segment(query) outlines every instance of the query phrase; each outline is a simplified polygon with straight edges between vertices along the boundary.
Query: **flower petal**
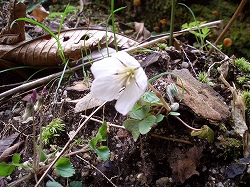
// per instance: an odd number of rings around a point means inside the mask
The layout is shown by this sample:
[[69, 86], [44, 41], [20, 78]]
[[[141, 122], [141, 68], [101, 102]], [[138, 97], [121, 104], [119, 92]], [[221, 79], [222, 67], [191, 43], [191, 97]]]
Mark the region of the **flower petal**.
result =
[[112, 75], [116, 73], [119, 69], [123, 68], [123, 66], [118, 59], [112, 57], [108, 57], [93, 63], [93, 65], [91, 67], [91, 71], [96, 79], [97, 78], [100, 76], [107, 75]]
[[143, 69], [143, 68], [140, 67], [136, 72], [135, 79], [137, 86], [141, 89], [145, 91], [147, 87], [148, 83], [148, 80], [146, 75]]
[[91, 95], [97, 99], [101, 99], [103, 100], [110, 101], [118, 98], [119, 92], [121, 88], [119, 85], [113, 83], [113, 76], [111, 75], [101, 75], [92, 82], [91, 91]]
[[128, 66], [133, 67], [139, 67], [140, 65], [138, 61], [133, 57], [128, 54], [128, 53], [121, 51], [118, 52], [112, 55], [112, 57], [118, 59], [123, 63]]
[[145, 92], [147, 86], [147, 76], [146, 79], [144, 81], [146, 80], [146, 82], [143, 83], [143, 85], [141, 81], [140, 83], [140, 87], [138, 87], [138, 85], [135, 81], [135, 79], [132, 79], [130, 84], [126, 87], [124, 91], [118, 99], [115, 106], [116, 110], [120, 113], [124, 115], [126, 115], [133, 107], [136, 102], [140, 99], [141, 95]]

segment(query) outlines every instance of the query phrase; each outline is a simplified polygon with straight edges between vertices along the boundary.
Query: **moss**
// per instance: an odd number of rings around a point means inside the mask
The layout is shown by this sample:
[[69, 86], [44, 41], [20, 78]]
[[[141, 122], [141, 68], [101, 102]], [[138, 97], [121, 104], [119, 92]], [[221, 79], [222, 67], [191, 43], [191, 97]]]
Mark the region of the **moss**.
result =
[[250, 111], [250, 92], [248, 91], [244, 91], [243, 93], [243, 97], [246, 104], [246, 106]]
[[225, 138], [221, 140], [219, 144], [223, 147], [224, 152], [222, 154], [218, 155], [218, 157], [222, 156], [226, 159], [229, 156], [233, 157], [234, 159], [239, 158], [239, 157], [241, 154], [242, 145], [242, 141], [238, 140], [234, 138]]
[[238, 58], [235, 60], [235, 64], [243, 73], [250, 74], [250, 63], [244, 58]]

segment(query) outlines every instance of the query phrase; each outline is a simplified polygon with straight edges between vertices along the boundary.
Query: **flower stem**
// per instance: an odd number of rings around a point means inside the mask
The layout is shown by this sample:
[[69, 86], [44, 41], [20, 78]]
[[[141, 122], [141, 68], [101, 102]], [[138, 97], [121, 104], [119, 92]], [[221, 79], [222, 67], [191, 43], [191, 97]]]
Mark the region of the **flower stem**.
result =
[[169, 107], [168, 102], [167, 104], [161, 93], [156, 90], [149, 82], [148, 84], [149, 88], [153, 91], [160, 100], [161, 101], [163, 105], [166, 109], [168, 112], [168, 113], [171, 112], [171, 108]]
[[194, 131], [202, 131], [202, 129], [198, 129], [190, 126], [177, 116], [173, 116], [177, 119], [184, 125], [188, 128]]

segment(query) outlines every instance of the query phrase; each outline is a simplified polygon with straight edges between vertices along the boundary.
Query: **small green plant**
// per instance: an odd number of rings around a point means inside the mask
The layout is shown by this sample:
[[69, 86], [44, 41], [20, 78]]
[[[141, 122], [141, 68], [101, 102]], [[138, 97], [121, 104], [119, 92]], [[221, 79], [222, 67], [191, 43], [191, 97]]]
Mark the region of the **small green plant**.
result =
[[215, 84], [211, 82], [210, 78], [209, 78], [207, 73], [205, 72], [199, 72], [198, 75], [198, 77], [197, 77], [200, 82], [201, 80], [201, 82], [206, 84], [210, 86], [213, 86]]
[[95, 137], [91, 139], [91, 141], [89, 143], [90, 148], [104, 161], [107, 161], [110, 157], [110, 151], [108, 147], [106, 146], [100, 145], [99, 147], [98, 144], [99, 144], [105, 141], [106, 141], [107, 137], [107, 124], [105, 121], [99, 129]]
[[[189, 24], [185, 23], [187, 24], [182, 25], [182, 29], [190, 28], [194, 28], [196, 27], [198, 31], [199, 32], [192, 30], [189, 31], [189, 32], [195, 35], [198, 45], [198, 47], [203, 47], [204, 45], [204, 40], [210, 33], [210, 29], [207, 27], [205, 27], [201, 29], [200, 28], [199, 26], [204, 23], [206, 22], [201, 22], [197, 21], [195, 16], [192, 10], [186, 5], [182, 3], [177, 3], [180, 5], [184, 6], [189, 10], [193, 17], [194, 20], [195, 21]], [[200, 41], [196, 38], [198, 37], [200, 40]]]
[[242, 57], [243, 58], [239, 58], [235, 59], [235, 63], [236, 67], [237, 67], [244, 73], [250, 74], [250, 63], [246, 59]]
[[21, 158], [19, 154], [14, 154], [12, 157], [12, 162], [8, 164], [5, 162], [1, 162], [0, 165], [0, 176], [6, 177], [7, 176], [11, 175], [13, 171], [14, 171], [16, 167], [23, 167], [23, 168], [27, 167], [22, 164], [20, 164], [20, 160]]
[[125, 120], [123, 124], [127, 130], [129, 130], [132, 134], [133, 137], [135, 141], [137, 140], [140, 134], [147, 134], [153, 126], [163, 120], [164, 116], [165, 115], [160, 114], [156, 116], [150, 111], [150, 107], [149, 105], [151, 104], [158, 103], [160, 100], [154, 93], [150, 92], [146, 92], [142, 98], [144, 98], [143, 103], [147, 103], [150, 104], [148, 105], [145, 105], [147, 104], [141, 106], [137, 105], [129, 112], [129, 117], [132, 119], [129, 119]]
[[[198, 44], [197, 48], [198, 47], [202, 47], [204, 44], [205, 39], [211, 32], [209, 28], [207, 27], [205, 27], [201, 29], [200, 28], [199, 32], [198, 32], [194, 30], [190, 30], [189, 32], [195, 36]], [[197, 21], [197, 22], [186, 23], [182, 25], [182, 29], [187, 29], [187, 28], [191, 29], [192, 28], [199, 27], [199, 25], [206, 23], [204, 22]], [[198, 39], [199, 37], [199, 41]]]
[[65, 126], [60, 119], [55, 119], [49, 123], [46, 127], [43, 127], [42, 134], [42, 141], [44, 145], [46, 145], [50, 143], [54, 138], [60, 136], [60, 134], [63, 130], [64, 131]]

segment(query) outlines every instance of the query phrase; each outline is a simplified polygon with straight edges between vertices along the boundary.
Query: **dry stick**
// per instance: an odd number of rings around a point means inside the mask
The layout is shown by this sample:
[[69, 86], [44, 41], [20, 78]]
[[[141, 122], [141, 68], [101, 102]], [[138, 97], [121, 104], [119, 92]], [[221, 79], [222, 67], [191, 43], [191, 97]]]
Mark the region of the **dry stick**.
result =
[[183, 143], [192, 145], [192, 143], [190, 141], [186, 140], [179, 139], [173, 138], [171, 138], [163, 136], [156, 134], [152, 133], [154, 134], [151, 134], [151, 136], [161, 139], [163, 139], [171, 141]]
[[[132, 52], [136, 50], [138, 50], [142, 48], [149, 47], [147, 46], [152, 45], [170, 37], [170, 36], [169, 32], [168, 34], [163, 34], [162, 37], [158, 38], [148, 42], [141, 44], [137, 46], [135, 46], [121, 51], [128, 52], [126, 53]], [[216, 26], [221, 24], [223, 22], [220, 20], [216, 21], [215, 21], [207, 23], [200, 25], [199, 29], [200, 28], [209, 27], [216, 27]], [[183, 33], [188, 32], [193, 30], [197, 30], [197, 27], [192, 27], [194, 28], [190, 28], [175, 32], [174, 33], [173, 37], [176, 37], [183, 34]]]
[[[248, 0], [242, 0], [240, 4], [234, 14], [230, 20], [227, 25], [217, 39], [214, 44], [216, 46], [226, 34], [229, 30], [231, 26], [235, 20], [241, 12], [247, 1]], [[207, 54], [207, 56], [209, 56], [213, 50], [213, 48], [211, 48]]]
[[[0, 94], [0, 100], [5, 97], [18, 93], [18, 92], [33, 88], [38, 85], [43, 84], [48, 82], [52, 79], [62, 74], [62, 72], [59, 72], [39, 79], [28, 83], [26, 83], [15, 88], [9, 90]], [[123, 50], [123, 51], [128, 53], [142, 48], [146, 48], [148, 46], [159, 42], [162, 40], [167, 39], [169, 38], [169, 34], [165, 34], [161, 36], [159, 36], [160, 38], [155, 39], [151, 41], [141, 44], [137, 46], [133, 47]], [[217, 25], [221, 24], [223, 22], [220, 20], [216, 21], [215, 21], [207, 23], [200, 25], [200, 28], [207, 27], [214, 27]], [[188, 32], [192, 30], [196, 30], [198, 28], [194, 27], [196, 28], [191, 28], [182, 30], [177, 32], [172, 36], [175, 37], [176, 37], [186, 32]], [[73, 72], [82, 68], [82, 64], [71, 68], [71, 70], [66, 70], [65, 73], [68, 73]], [[90, 65], [89, 61], [84, 64], [86, 65]], [[96, 59], [94, 61], [100, 60], [100, 58]]]
[[73, 135], [68, 141], [65, 145], [61, 152], [60, 153], [53, 161], [49, 166], [42, 176], [41, 177], [35, 186], [36, 187], [38, 187], [41, 182], [45, 177], [50, 170], [53, 166], [63, 154], [66, 150], [75, 137], [86, 123], [87, 123], [94, 114], [108, 102], [103, 102], [100, 106], [89, 115], [88, 118], [86, 118], [84, 122], [81, 124]]
[[77, 157], [85, 162], [95, 169], [105, 178], [115, 187], [117, 187], [103, 172], [93, 165], [83, 158], [78, 155], [75, 156]]
[[[37, 80], [32, 81], [28, 83], [26, 83], [15, 88], [9, 90], [0, 94], [0, 99], [2, 99], [3, 98], [19, 92], [22, 91], [32, 88], [41, 84], [47, 83], [48, 82], [54, 78], [59, 76], [63, 73], [62, 72], [58, 72], [58, 73], [53, 74], [39, 79]], [[72, 70], [67, 70], [66, 69], [65, 74], [67, 73], [71, 73], [69, 72], [75, 71], [82, 68], [82, 64], [77, 66], [76, 66], [72, 68], [70, 69]], [[87, 65], [90, 63], [88, 62], [87, 61], [85, 65]]]

